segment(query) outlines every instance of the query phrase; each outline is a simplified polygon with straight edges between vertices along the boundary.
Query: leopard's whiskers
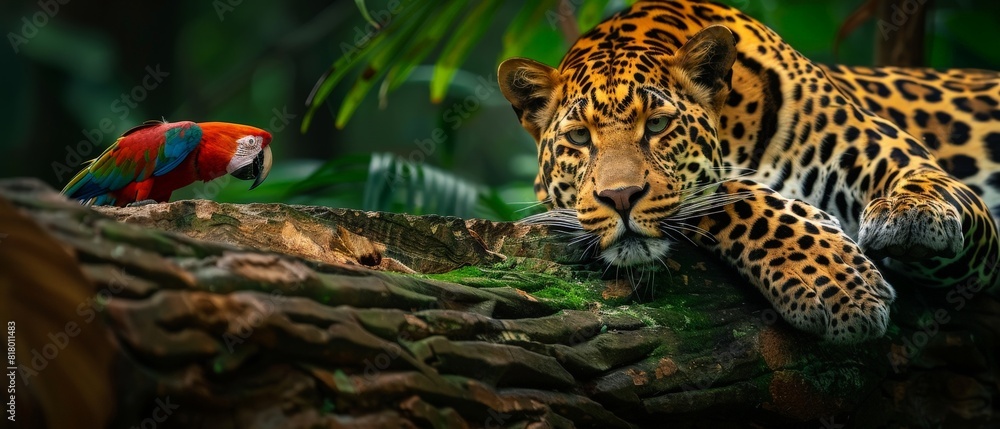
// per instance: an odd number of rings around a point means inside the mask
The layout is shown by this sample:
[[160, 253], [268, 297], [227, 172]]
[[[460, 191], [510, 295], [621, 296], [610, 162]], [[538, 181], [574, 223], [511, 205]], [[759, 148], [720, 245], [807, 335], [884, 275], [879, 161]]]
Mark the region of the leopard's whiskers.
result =
[[512, 202], [508, 204], [515, 205], [524, 205], [526, 206], [516, 210], [515, 209], [515, 213], [518, 213], [530, 210], [540, 206], [544, 206], [551, 202], [551, 197], [547, 197], [547, 198], [541, 201]]
[[540, 225], [561, 228], [571, 231], [582, 231], [583, 227], [578, 218], [575, 210], [563, 208], [554, 208], [547, 211], [528, 216], [516, 222], [525, 225]]
[[553, 208], [548, 211], [528, 216], [516, 222], [525, 225], [539, 225], [554, 228], [571, 237], [568, 243], [569, 246], [583, 247], [582, 254], [587, 257], [600, 242], [600, 237], [596, 234], [589, 232], [585, 230], [577, 217], [576, 211], [572, 209], [560, 208]]
[[699, 211], [720, 208], [725, 206], [745, 199], [752, 195], [748, 192], [742, 192], [744, 193], [726, 194], [720, 195], [714, 194], [707, 196], [693, 199], [683, 202], [674, 213], [673, 216], [682, 216]]
[[699, 227], [691, 225], [679, 224], [670, 225], [666, 224], [664, 225], [660, 225], [664, 228], [677, 232], [694, 245], [695, 244], [692, 239], [685, 234], [683, 234], [684, 231], [688, 231], [702, 236], [709, 240], [716, 241], [716, 238], [712, 234], [705, 230]]

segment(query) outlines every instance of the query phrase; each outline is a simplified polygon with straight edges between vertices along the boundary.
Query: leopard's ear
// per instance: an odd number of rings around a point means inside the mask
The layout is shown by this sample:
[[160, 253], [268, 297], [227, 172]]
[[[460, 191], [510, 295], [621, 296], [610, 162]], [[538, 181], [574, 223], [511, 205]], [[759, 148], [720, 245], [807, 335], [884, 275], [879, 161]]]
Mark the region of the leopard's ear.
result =
[[736, 40], [731, 30], [721, 25], [714, 25], [705, 28], [697, 33], [680, 48], [675, 57], [675, 63], [683, 72], [695, 92], [717, 109], [721, 108], [731, 89], [732, 68], [736, 58]]
[[545, 128], [551, 120], [555, 104], [553, 100], [559, 77], [557, 70], [541, 63], [529, 59], [519, 58], [511, 58], [503, 62], [499, 67], [498, 74], [499, 86], [506, 99], [511, 103], [523, 126], [536, 140], [540, 141], [541, 130]]

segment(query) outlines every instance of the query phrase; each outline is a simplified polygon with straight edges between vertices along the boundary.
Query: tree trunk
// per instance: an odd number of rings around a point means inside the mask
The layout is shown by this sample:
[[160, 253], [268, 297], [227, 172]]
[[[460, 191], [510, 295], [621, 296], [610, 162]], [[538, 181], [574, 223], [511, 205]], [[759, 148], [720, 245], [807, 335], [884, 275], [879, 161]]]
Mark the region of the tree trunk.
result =
[[[157, 428], [384, 427], [812, 427], [936, 425], [976, 428], [995, 420], [997, 389], [996, 343], [1000, 306], [994, 298], [968, 288], [959, 308], [951, 290], [912, 290], [901, 283], [890, 337], [858, 346], [827, 345], [784, 324], [758, 293], [707, 254], [681, 243], [664, 266], [641, 272], [604, 272], [604, 266], [577, 263], [581, 255], [566, 248], [566, 237], [543, 228], [506, 223], [275, 204], [230, 205], [198, 200], [124, 208], [88, 208], [67, 201], [35, 180], [0, 180], [0, 257], [3, 262], [4, 320], [17, 321], [17, 416], [29, 427], [57, 427], [58, 413], [82, 403], [76, 422], [95, 421], [94, 427], [132, 427], [151, 420]], [[61, 267], [79, 266], [79, 276], [58, 277]], [[642, 285], [639, 300], [632, 297], [633, 284]]]
[[932, 0], [877, 0], [877, 14], [875, 50], [875, 66], [926, 67], [927, 63], [925, 57], [926, 43], [925, 32], [931, 7]]

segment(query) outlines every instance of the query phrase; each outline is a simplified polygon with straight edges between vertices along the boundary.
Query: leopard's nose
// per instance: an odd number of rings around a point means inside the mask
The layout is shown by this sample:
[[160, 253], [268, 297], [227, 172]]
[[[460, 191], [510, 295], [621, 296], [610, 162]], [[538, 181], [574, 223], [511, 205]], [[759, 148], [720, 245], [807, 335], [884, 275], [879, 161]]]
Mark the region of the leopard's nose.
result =
[[611, 189], [607, 189], [600, 191], [597, 195], [597, 199], [607, 206], [612, 207], [617, 211], [624, 216], [628, 214], [632, 207], [645, 195], [649, 188], [647, 183], [645, 187], [633, 186], [628, 186]]

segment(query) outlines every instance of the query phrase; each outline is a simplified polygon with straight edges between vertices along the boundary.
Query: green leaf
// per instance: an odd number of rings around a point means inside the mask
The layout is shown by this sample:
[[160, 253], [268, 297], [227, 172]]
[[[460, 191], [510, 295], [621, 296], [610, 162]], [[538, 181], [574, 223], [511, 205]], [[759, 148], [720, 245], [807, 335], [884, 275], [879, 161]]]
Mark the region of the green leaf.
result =
[[329, 95], [340, 81], [364, 59], [368, 57], [373, 51], [378, 51], [380, 46], [404, 24], [412, 18], [416, 10], [421, 8], [429, 2], [425, 0], [416, 0], [406, 11], [384, 28], [373, 35], [367, 41], [359, 46], [342, 42], [340, 47], [344, 55], [337, 59], [328, 71], [320, 78], [307, 98], [307, 110], [303, 117], [300, 131], [304, 133], [308, 130], [311, 121], [317, 110], [321, 108]]
[[549, 32], [553, 30], [551, 25], [545, 26], [538, 23], [558, 5], [558, 0], [543, 0], [536, 3], [533, 8], [530, 3], [523, 6], [519, 12], [510, 23], [503, 36], [503, 50], [501, 54], [501, 60], [517, 56], [522, 56], [525, 49], [537, 34], [548, 27]]
[[583, 3], [583, 5], [579, 8], [577, 20], [578, 28], [581, 33], [588, 31], [602, 21], [604, 12], [610, 0], [590, 0]]
[[365, 184], [362, 201], [362, 208], [366, 210], [383, 210], [385, 206], [386, 196], [387, 196], [386, 189], [389, 184], [390, 177], [394, 177], [391, 170], [394, 160], [392, 154], [378, 153], [373, 153], [371, 159], [368, 171], [368, 176]]
[[457, 15], [467, 4], [468, 0], [453, 0], [446, 3], [438, 13], [428, 19], [425, 28], [421, 28], [420, 32], [416, 34], [408, 52], [402, 55], [389, 72], [386, 78], [388, 91], [394, 90], [404, 83], [414, 70], [439, 43], [447, 31], [453, 24]]
[[386, 43], [384, 47], [380, 49], [366, 66], [364, 70], [345, 96], [337, 115], [335, 124], [338, 129], [343, 128], [366, 96], [379, 80], [388, 72], [391, 62], [397, 57], [399, 52], [409, 43], [413, 41], [412, 37], [429, 11], [429, 7], [422, 7], [413, 18], [405, 21], [393, 35], [390, 41]]
[[371, 16], [366, 5], [366, 0], [355, 0], [356, 5], [361, 13], [363, 18], [369, 23], [376, 29], [381, 29], [381, 24], [374, 20]]
[[487, 28], [502, 0], [482, 0], [468, 15], [463, 18], [461, 23], [443, 49], [443, 54], [436, 64], [431, 83], [431, 101], [437, 103], [442, 101], [447, 92], [448, 87], [458, 68], [467, 56], [471, 49], [482, 36]]
[[[348, 60], [349, 56], [343, 57], [322, 76], [307, 98], [307, 109], [300, 127], [300, 132], [305, 133], [309, 128], [313, 117], [318, 109], [325, 103], [326, 99], [343, 76], [351, 68], [353, 60]], [[364, 52], [353, 59], [356, 60], [362, 58], [368, 53]]]
[[304, 116], [300, 129], [303, 133], [307, 131], [316, 112], [325, 103], [326, 99], [335, 87], [353, 67], [386, 39], [386, 32], [380, 32], [364, 46], [356, 51], [347, 51], [344, 56], [340, 57], [317, 82], [307, 99], [307, 110]]
[[444, 215], [467, 217], [475, 211], [482, 195], [486, 192], [483, 187], [456, 176], [451, 173], [426, 164], [416, 164], [392, 154], [380, 153], [372, 155], [367, 178], [364, 187], [364, 196], [362, 206], [364, 210], [401, 211], [416, 214], [432, 213]]

